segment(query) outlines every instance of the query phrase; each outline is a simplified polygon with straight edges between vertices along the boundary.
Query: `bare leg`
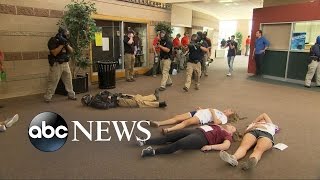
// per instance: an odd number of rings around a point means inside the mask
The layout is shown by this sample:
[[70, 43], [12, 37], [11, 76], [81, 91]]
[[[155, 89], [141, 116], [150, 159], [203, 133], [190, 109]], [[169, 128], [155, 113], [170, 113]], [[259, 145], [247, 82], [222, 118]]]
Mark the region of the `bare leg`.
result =
[[185, 113], [183, 114], [174, 116], [173, 118], [167, 120], [161, 121], [153, 121], [152, 123], [156, 124], [156, 126], [161, 126], [170, 125], [182, 122], [183, 121], [190, 118], [191, 117], [190, 113]]
[[256, 166], [259, 160], [260, 160], [263, 153], [271, 148], [272, 148], [272, 141], [269, 139], [264, 137], [257, 140], [257, 143], [252, 154], [251, 154], [249, 158], [246, 162], [242, 164], [242, 168], [243, 170], [247, 170], [252, 168]]
[[235, 158], [238, 160], [244, 157], [249, 149], [255, 144], [257, 140], [255, 136], [249, 133], [246, 133], [240, 145], [234, 154]]
[[200, 121], [198, 117], [192, 117], [188, 119], [187, 119], [176, 125], [172, 127], [165, 129], [165, 131], [166, 133], [174, 131], [185, 128], [186, 127], [193, 125], [197, 125], [201, 122]]
[[230, 154], [224, 151], [221, 151], [220, 154], [220, 158], [224, 161], [228, 163], [233, 166], [237, 166], [238, 164], [238, 160], [244, 157], [249, 149], [257, 142], [256, 137], [249, 133], [246, 133], [240, 145], [234, 154], [235, 155], [230, 155]]

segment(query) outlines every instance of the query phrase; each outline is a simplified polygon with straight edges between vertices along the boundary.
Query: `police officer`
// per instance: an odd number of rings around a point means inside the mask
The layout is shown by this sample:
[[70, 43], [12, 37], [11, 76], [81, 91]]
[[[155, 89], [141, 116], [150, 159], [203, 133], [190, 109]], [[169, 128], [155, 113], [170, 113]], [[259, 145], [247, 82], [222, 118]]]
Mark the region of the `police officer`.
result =
[[190, 88], [192, 75], [194, 72], [195, 78], [195, 89], [198, 90], [199, 90], [200, 81], [201, 71], [201, 62], [204, 57], [204, 53], [208, 53], [208, 49], [205, 43], [202, 42], [201, 35], [200, 38], [197, 34], [193, 34], [191, 37], [191, 42], [188, 46], [189, 55], [189, 59], [187, 64], [186, 75], [186, 82], [184, 88], [183, 86], [183, 91], [188, 92], [189, 88]]
[[161, 48], [160, 49], [160, 66], [162, 73], [162, 77], [161, 84], [159, 90], [162, 91], [166, 90], [167, 85], [168, 86], [172, 86], [172, 81], [169, 72], [171, 65], [172, 47], [172, 42], [166, 34], [166, 33], [163, 29], [160, 33], [160, 42], [157, 47]]
[[133, 77], [134, 73], [135, 58], [134, 47], [134, 32], [133, 30], [129, 30], [126, 36], [124, 36], [124, 41], [123, 39], [124, 45], [124, 51], [125, 69], [125, 73], [126, 81], [130, 82], [134, 82], [135, 81]]
[[50, 38], [48, 42], [48, 47], [50, 51], [48, 58], [50, 66], [48, 77], [48, 85], [47, 90], [44, 96], [46, 102], [51, 102], [52, 97], [55, 92], [57, 85], [60, 79], [61, 78], [65, 86], [65, 88], [68, 93], [68, 99], [71, 100], [76, 100], [75, 92], [73, 90], [72, 80], [72, 76], [69, 65], [68, 60], [69, 62], [69, 54], [73, 53], [73, 49], [70, 45], [67, 39], [71, 36], [70, 35], [69, 31], [60, 27], [58, 33], [55, 37]]
[[[203, 72], [199, 75], [201, 76], [203, 74], [207, 74], [207, 65], [206, 67], [208, 56], [208, 51], [205, 52], [201, 51], [201, 60], [200, 58], [201, 64], [201, 72]], [[208, 48], [208, 44], [205, 38], [205, 37], [201, 31], [200, 31], [198, 32], [197, 33], [198, 39], [198, 43], [202, 45], [203, 47]]]
[[311, 61], [309, 65], [308, 66], [308, 71], [306, 75], [305, 82], [305, 87], [310, 88], [311, 86], [311, 81], [315, 73], [316, 72], [317, 72], [316, 77], [316, 86], [319, 87], [320, 87], [320, 36], [318, 36], [316, 40], [316, 41], [315, 45], [312, 46], [310, 50], [310, 55]]

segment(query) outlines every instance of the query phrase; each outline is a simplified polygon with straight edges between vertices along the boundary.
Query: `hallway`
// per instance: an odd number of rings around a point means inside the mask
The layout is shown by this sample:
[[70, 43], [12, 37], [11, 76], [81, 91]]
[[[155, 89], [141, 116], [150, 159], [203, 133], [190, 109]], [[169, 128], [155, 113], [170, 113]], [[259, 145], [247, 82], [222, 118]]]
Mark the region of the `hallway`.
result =
[[[84, 178], [93, 179], [97, 178], [144, 179], [200, 179], [267, 179], [271, 178], [300, 179], [315, 179], [320, 177], [320, 146], [318, 142], [320, 121], [318, 117], [320, 104], [319, 88], [306, 89], [301, 86], [248, 77], [246, 72], [247, 66], [247, 57], [236, 57], [234, 67], [235, 71], [232, 77], [226, 77], [227, 67], [225, 59], [216, 59], [209, 69], [209, 76], [201, 79], [200, 91], [192, 89], [187, 93], [183, 92], [182, 88], [184, 84], [184, 72], [173, 77], [173, 86], [160, 94], [160, 99], [167, 101], [168, 107], [164, 109], [131, 109], [121, 108], [106, 110], [98, 110], [81, 106], [80, 102], [81, 94], [76, 102], [67, 101], [61, 96], [55, 96], [52, 103], [48, 104], [43, 103], [41, 95], [2, 100], [0, 103], [6, 107], [0, 110], [6, 116], [19, 112], [20, 118], [17, 124], [0, 135], [1, 158], [0, 179], [44, 179], [49, 177], [53, 179], [69, 179]], [[193, 110], [198, 107], [213, 107], [221, 110], [231, 107], [248, 119], [238, 122], [236, 125], [242, 132], [252, 120], [261, 113], [266, 112], [281, 129], [275, 137], [275, 143], [283, 143], [289, 146], [286, 150], [282, 151], [274, 149], [266, 153], [255, 169], [249, 172], [244, 172], [237, 168], [233, 168], [221, 161], [218, 152], [203, 153], [196, 150], [181, 152], [171, 155], [165, 155], [149, 158], [141, 159], [140, 154], [142, 148], [135, 146], [133, 141], [129, 142], [125, 141], [119, 142], [116, 138], [114, 130], [110, 130], [111, 142], [89, 142], [84, 135], [79, 135], [80, 142], [72, 142], [71, 135], [63, 148], [53, 153], [43, 153], [33, 147], [29, 141], [27, 133], [29, 124], [33, 117], [44, 111], [51, 111], [60, 114], [68, 123], [70, 134], [73, 134], [71, 121], [75, 120], [83, 122], [91, 120], [105, 120], [109, 121], [122, 120], [132, 121], [137, 120], [163, 120], [177, 114]], [[135, 83], [128, 83], [123, 80], [117, 81], [117, 88], [110, 91], [115, 92], [147, 94], [151, 93], [160, 85], [160, 75], [156, 78], [145, 76], [140, 76]], [[153, 136], [159, 136], [161, 130], [149, 127]], [[236, 141], [227, 152], [233, 153], [240, 143]], [[90, 91], [91, 95], [99, 91], [96, 86], [92, 86]]]

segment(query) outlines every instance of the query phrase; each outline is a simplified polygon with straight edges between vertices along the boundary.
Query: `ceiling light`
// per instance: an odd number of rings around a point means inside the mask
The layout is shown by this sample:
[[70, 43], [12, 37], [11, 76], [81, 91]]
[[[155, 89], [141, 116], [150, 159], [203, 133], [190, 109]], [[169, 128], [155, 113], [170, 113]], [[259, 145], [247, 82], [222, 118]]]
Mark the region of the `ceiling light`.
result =
[[233, 0], [219, 0], [220, 3], [229, 3], [233, 2]]

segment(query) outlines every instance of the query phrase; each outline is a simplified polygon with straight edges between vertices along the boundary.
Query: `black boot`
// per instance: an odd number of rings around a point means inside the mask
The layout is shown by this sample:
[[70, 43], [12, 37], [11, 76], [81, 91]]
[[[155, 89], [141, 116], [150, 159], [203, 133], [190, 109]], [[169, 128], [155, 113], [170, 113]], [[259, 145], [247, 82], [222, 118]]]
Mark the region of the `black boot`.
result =
[[165, 108], [167, 105], [165, 101], [164, 102], [160, 102], [159, 105], [160, 108]]

